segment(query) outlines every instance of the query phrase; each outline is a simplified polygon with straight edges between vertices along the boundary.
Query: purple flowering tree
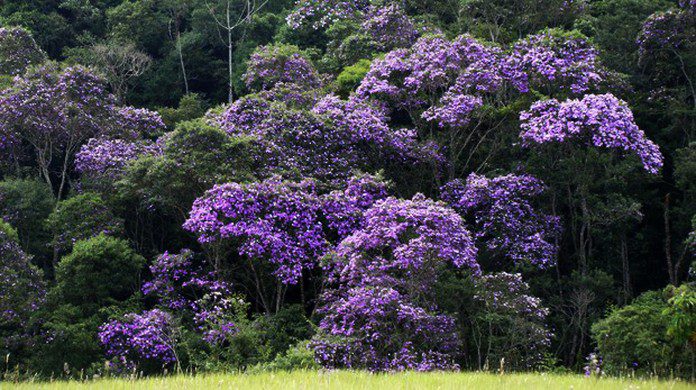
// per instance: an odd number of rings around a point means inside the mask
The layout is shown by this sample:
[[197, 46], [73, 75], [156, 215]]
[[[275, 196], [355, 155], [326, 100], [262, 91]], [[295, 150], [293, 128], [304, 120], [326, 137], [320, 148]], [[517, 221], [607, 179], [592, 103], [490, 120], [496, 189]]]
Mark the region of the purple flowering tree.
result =
[[415, 25], [398, 4], [394, 3], [390, 3], [383, 6], [371, 6], [365, 13], [365, 20], [360, 27], [377, 43], [379, 49], [385, 51], [400, 47], [409, 47], [415, 42], [418, 37], [419, 33]]
[[538, 144], [572, 142], [602, 148], [613, 149], [623, 153], [633, 153], [639, 157], [645, 170], [652, 174], [657, 174], [664, 163], [657, 145], [646, 137], [644, 133], [635, 123], [632, 112], [626, 103], [610, 94], [587, 95], [580, 99], [572, 99], [562, 102], [552, 99], [534, 103], [528, 111], [523, 111], [520, 115], [522, 132], [520, 136], [526, 147]]
[[[219, 248], [233, 244], [236, 254], [240, 256], [252, 273], [256, 291], [262, 306], [270, 313], [274, 306], [277, 310], [281, 304], [283, 292], [288, 287], [302, 282], [303, 272], [316, 268], [318, 262], [331, 247], [331, 242], [347, 235], [362, 225], [362, 212], [378, 200], [386, 196], [386, 185], [376, 177], [365, 175], [349, 180], [345, 188], [323, 195], [319, 194], [313, 182], [305, 181], [300, 183], [284, 182], [276, 178], [246, 185], [231, 183], [215, 186], [202, 197], [196, 200], [183, 228], [196, 234], [200, 243], [205, 244], [214, 254], [215, 268], [219, 270], [227, 253]], [[261, 271], [269, 266], [277, 283], [276, 292], [270, 300], [263, 286]]]
[[0, 74], [15, 76], [23, 74], [29, 66], [40, 64], [46, 60], [47, 56], [34, 40], [30, 32], [23, 28], [19, 27], [2, 27], [0, 30]]
[[351, 1], [329, 0], [298, 0], [293, 11], [287, 18], [288, 25], [292, 28], [297, 29], [306, 26], [315, 29], [320, 29], [328, 27], [338, 20], [345, 19], [353, 19], [361, 17], [362, 13], [368, 9], [370, 4], [370, 0], [355, 0]]
[[289, 45], [269, 45], [257, 48], [247, 63], [247, 71], [242, 77], [247, 87], [253, 90], [268, 90], [280, 83], [295, 84], [299, 85], [306, 89], [313, 89], [321, 87], [321, 81], [318, 73], [310, 61], [303, 55], [298, 47]]
[[496, 177], [491, 179], [472, 173], [463, 184], [458, 179], [443, 186], [441, 197], [470, 222], [480, 249], [486, 249], [491, 255], [500, 254], [517, 265], [528, 264], [541, 268], [554, 266], [558, 249], [555, 240], [559, 231], [559, 223], [558, 218], [545, 215], [537, 210], [531, 202], [544, 191], [544, 183], [529, 175], [508, 175]]
[[16, 232], [6, 222], [0, 222], [0, 350], [4, 356], [20, 356], [22, 350], [31, 345], [31, 336], [27, 334], [30, 316], [43, 304], [45, 295], [45, 287], [40, 273], [30, 262], [31, 258], [22, 249], [17, 241]]
[[116, 369], [125, 371], [148, 365], [161, 368], [175, 364], [180, 372], [180, 363], [176, 346], [179, 336], [172, 317], [169, 313], [156, 309], [137, 314], [133, 313], [125, 315], [121, 320], [113, 320], [104, 324], [100, 327], [98, 336], [101, 343], [106, 348], [106, 355], [112, 359], [112, 363]]
[[[696, 66], [694, 60], [696, 56], [696, 4], [692, 1], [685, 0], [679, 2], [679, 7], [663, 12], [659, 12], [652, 15], [645, 21], [637, 39], [639, 50], [639, 60], [646, 73], [650, 75], [654, 86], [651, 96], [652, 100], [666, 100], [668, 106], [674, 106], [675, 101], [687, 105], [691, 109], [696, 108], [696, 81], [694, 77]], [[675, 115], [675, 109], [670, 115]]]
[[438, 312], [432, 296], [432, 288], [443, 266], [464, 267], [478, 272], [474, 242], [461, 217], [452, 210], [419, 194], [411, 200], [384, 199], [365, 212], [363, 226], [341, 242], [334, 254], [330, 256], [325, 267], [331, 287], [323, 294], [323, 302], [317, 312], [322, 316], [318, 332], [312, 343], [317, 361], [326, 367], [334, 368], [345, 367], [378, 371], [414, 369], [423, 371], [456, 368], [454, 360], [458, 352], [459, 339], [456, 332], [454, 319]]
[[519, 91], [524, 92], [534, 88], [549, 94], [558, 89], [574, 94], [584, 93], [595, 87], [605, 79], [604, 72], [599, 63], [598, 52], [586, 38], [580, 34], [566, 32], [556, 29], [549, 29], [539, 34], [533, 35], [521, 40], [514, 44], [511, 55], [507, 58], [504, 68], [505, 75]]

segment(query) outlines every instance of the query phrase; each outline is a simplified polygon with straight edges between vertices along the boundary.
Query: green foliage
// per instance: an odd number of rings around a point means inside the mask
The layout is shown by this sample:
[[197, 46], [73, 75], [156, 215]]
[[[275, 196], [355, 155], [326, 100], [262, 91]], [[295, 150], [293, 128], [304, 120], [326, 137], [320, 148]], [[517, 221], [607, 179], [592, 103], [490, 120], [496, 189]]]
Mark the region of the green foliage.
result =
[[180, 100], [177, 108], [163, 107], [158, 109], [159, 112], [167, 128], [174, 129], [178, 123], [199, 118], [203, 116], [208, 108], [206, 103], [198, 93], [190, 93], [183, 96]]
[[117, 235], [122, 234], [123, 222], [119, 218], [115, 217], [105, 201], [96, 193], [83, 193], [57, 203], [56, 207], [46, 220], [46, 228], [53, 233], [53, 247], [60, 252], [69, 251], [75, 242], [93, 237], [100, 234]]
[[673, 319], [665, 314], [665, 310], [669, 308], [666, 296], [667, 292], [659, 291], [650, 291], [639, 296], [633, 303], [622, 308], [612, 309], [606, 318], [592, 325], [592, 335], [598, 347], [599, 353], [603, 360], [603, 369], [612, 374], [618, 374], [632, 370], [647, 374], [688, 376], [693, 372], [689, 362], [694, 362], [689, 357], [694, 351], [689, 351], [684, 345], [669, 337], [667, 332]]
[[146, 208], [153, 207], [182, 220], [186, 217], [195, 198], [201, 195], [215, 183], [231, 181], [243, 182], [253, 178], [253, 158], [255, 147], [251, 139], [230, 137], [224, 131], [206, 124], [203, 119], [179, 123], [175, 131], [166, 138], [163, 156], [141, 158], [130, 164], [123, 179], [117, 183], [117, 191], [121, 204], [131, 204], [135, 202], [137, 206]]
[[59, 297], [61, 302], [77, 306], [86, 314], [96, 313], [100, 307], [127, 300], [133, 293], [139, 290], [140, 274], [146, 263], [144, 258], [135, 252], [126, 241], [101, 234], [93, 238], [75, 243], [72, 252], [68, 255], [62, 258], [56, 269], [56, 284], [51, 293]]
[[366, 59], [362, 59], [352, 65], [345, 67], [337, 77], [336, 80], [337, 87], [339, 94], [343, 97], [347, 97], [351, 92], [355, 90], [369, 70], [371, 63], [372, 62]]
[[30, 179], [8, 179], [0, 182], [0, 211], [3, 219], [11, 224], [16, 229], [21, 244], [25, 251], [35, 256], [39, 262], [47, 261], [49, 256], [46, 244], [49, 240], [49, 235], [43, 224], [43, 220], [52, 212], [54, 205], [54, 197], [52, 192], [44, 182]]
[[668, 301], [668, 307], [663, 311], [663, 315], [668, 317], [670, 320], [667, 332], [668, 336], [672, 337], [677, 343], [690, 344], [692, 348], [696, 348], [696, 290], [692, 284], [685, 284], [669, 292], [674, 295]]

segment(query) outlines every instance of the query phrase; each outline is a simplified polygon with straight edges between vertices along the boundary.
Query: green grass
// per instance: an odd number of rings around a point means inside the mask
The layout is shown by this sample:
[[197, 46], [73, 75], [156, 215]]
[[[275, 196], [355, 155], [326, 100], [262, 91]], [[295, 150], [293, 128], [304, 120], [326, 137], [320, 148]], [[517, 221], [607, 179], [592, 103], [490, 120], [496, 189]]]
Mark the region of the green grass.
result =
[[288, 372], [249, 374], [223, 374], [192, 376], [161, 377], [134, 381], [111, 379], [104, 379], [83, 383], [77, 382], [27, 383], [13, 384], [0, 382], [0, 389], [134, 389], [278, 389], [282, 390], [305, 389], [375, 389], [379, 390], [396, 389], [509, 389], [513, 390], [528, 389], [596, 389], [696, 389], [696, 385], [677, 381], [640, 380], [605, 378], [588, 378], [578, 375], [531, 374], [515, 374], [501, 375], [482, 373], [422, 373], [372, 374], [364, 372], [339, 371], [333, 372], [305, 371]]

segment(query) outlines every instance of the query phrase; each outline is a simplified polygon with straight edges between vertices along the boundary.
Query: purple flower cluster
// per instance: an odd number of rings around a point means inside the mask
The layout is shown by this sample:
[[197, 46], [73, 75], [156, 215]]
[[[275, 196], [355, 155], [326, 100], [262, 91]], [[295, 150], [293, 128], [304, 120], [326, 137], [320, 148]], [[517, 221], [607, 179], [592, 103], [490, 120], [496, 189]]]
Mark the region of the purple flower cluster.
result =
[[528, 263], [543, 268], [554, 265], [556, 253], [558, 249], [552, 240], [559, 230], [559, 219], [539, 213], [531, 203], [532, 199], [540, 195], [544, 189], [543, 183], [530, 175], [509, 175], [496, 177], [492, 179], [472, 173], [463, 184], [459, 179], [447, 184], [442, 188], [442, 198], [469, 220], [475, 228], [476, 237], [481, 246], [494, 253], [499, 252], [516, 264]]
[[384, 199], [365, 212], [363, 226], [342, 241], [326, 266], [328, 281], [334, 285], [323, 296], [324, 303], [318, 310], [323, 316], [319, 326], [319, 332], [312, 343], [316, 358], [322, 365], [332, 368], [340, 367], [361, 368], [377, 371], [414, 369], [419, 370], [449, 369], [456, 368], [454, 361], [459, 345], [454, 318], [438, 313], [432, 297], [431, 290], [443, 266], [469, 267], [477, 273], [479, 269], [472, 237], [455, 211], [418, 194], [412, 200]]
[[[11, 352], [21, 348], [28, 343], [27, 328], [30, 316], [42, 305], [45, 297], [45, 287], [40, 273], [30, 263], [31, 258], [22, 250], [19, 244], [4, 230], [0, 230], [0, 349], [7, 350]], [[10, 225], [2, 223], [6, 227]]]
[[106, 349], [107, 356], [119, 359], [122, 364], [126, 365], [147, 362], [156, 362], [164, 366], [177, 361], [175, 350], [176, 336], [172, 317], [169, 313], [156, 309], [137, 314], [132, 313], [124, 316], [122, 320], [113, 320], [100, 326], [98, 336], [101, 343]]
[[132, 141], [121, 139], [99, 138], [91, 138], [79, 151], [75, 157], [75, 165], [76, 169], [83, 177], [87, 177], [94, 180], [105, 179], [112, 181], [120, 177], [128, 163], [140, 157], [147, 155], [158, 155], [162, 153], [161, 149], [158, 144], [147, 141], [138, 140]]
[[632, 112], [626, 103], [611, 94], [595, 95], [591, 94], [579, 99], [570, 99], [563, 102], [553, 99], [535, 102], [529, 110], [520, 114], [522, 131], [520, 135], [525, 145], [538, 144], [575, 140], [592, 146], [634, 153], [639, 157], [645, 170], [656, 175], [663, 164], [663, 158], [657, 145], [646, 137], [644, 133], [635, 123]]
[[38, 45], [33, 38], [30, 32], [23, 28], [19, 27], [2, 27], [0, 30], [0, 74], [4, 74], [14, 76], [21, 75], [29, 66], [38, 64], [46, 60], [47, 56]]
[[504, 70], [507, 78], [522, 92], [526, 92], [531, 88], [542, 88], [553, 84], [561, 89], [568, 89], [572, 92], [577, 94], [585, 92], [599, 83], [603, 80], [603, 72], [598, 63], [598, 52], [585, 37], [565, 37], [556, 30], [548, 30], [540, 34], [530, 36], [516, 43], [513, 48], [511, 55], [507, 58]]
[[421, 115], [425, 120], [435, 122], [441, 126], [462, 126], [467, 124], [472, 113], [483, 104], [483, 99], [486, 95], [496, 91], [502, 86], [502, 53], [499, 48], [484, 45], [468, 35], [464, 35], [450, 41], [439, 35], [431, 35], [420, 38], [410, 49], [397, 49], [387, 54], [383, 59], [374, 61], [368, 73], [357, 90], [357, 96], [361, 98], [372, 98], [385, 102], [397, 109], [402, 108], [409, 110], [428, 109]]
[[370, 208], [378, 201], [387, 198], [388, 194], [387, 183], [372, 175], [361, 175], [350, 179], [343, 190], [336, 190], [322, 197], [322, 210], [328, 222], [328, 227], [336, 231], [341, 239], [346, 237], [356, 230], [362, 227], [364, 222], [364, 212]]
[[399, 47], [410, 47], [418, 37], [419, 34], [410, 18], [406, 15], [401, 7], [395, 3], [391, 3], [381, 7], [371, 6], [365, 15], [365, 20], [362, 24], [362, 27], [365, 31], [379, 46], [381, 50], [389, 50]]
[[267, 90], [271, 89], [278, 83], [296, 84], [308, 89], [317, 88], [321, 86], [321, 81], [319, 75], [310, 61], [302, 55], [296, 46], [280, 45], [270, 45], [257, 48], [247, 63], [247, 70], [242, 78], [248, 88], [255, 88], [261, 90]]
[[328, 244], [319, 219], [321, 204], [312, 182], [306, 181], [299, 184], [284, 182], [274, 177], [266, 181], [244, 185], [233, 183], [217, 185], [194, 202], [189, 218], [184, 225], [185, 229], [197, 234], [201, 243], [208, 243], [216, 240], [235, 238], [240, 239], [239, 254], [252, 259], [262, 259], [271, 263], [275, 268], [274, 275], [285, 284], [296, 284], [301, 277], [303, 269], [311, 269], [326, 250]]
[[231, 135], [253, 137], [260, 145], [261, 152], [257, 157], [265, 169], [265, 174], [275, 174], [290, 178], [309, 177], [328, 183], [339, 185], [343, 183], [356, 171], [370, 171], [389, 162], [400, 163], [404, 162], [417, 163], [439, 161], [441, 157], [436, 148], [416, 142], [416, 133], [410, 130], [392, 130], [386, 123], [387, 119], [383, 111], [367, 103], [352, 99], [345, 101], [331, 95], [325, 97], [315, 105], [311, 111], [292, 109], [282, 102], [274, 102], [252, 95], [235, 101], [221, 116], [211, 118], [211, 122], [218, 124]]
[[212, 345], [221, 344], [236, 332], [236, 327], [230, 319], [231, 303], [231, 293], [228, 284], [220, 280], [214, 272], [206, 272], [193, 264], [193, 253], [189, 250], [184, 250], [179, 254], [170, 254], [166, 252], [158, 257], [150, 268], [152, 275], [152, 280], [143, 284], [142, 289], [143, 294], [157, 297], [159, 304], [174, 312], [181, 314], [186, 313], [190, 314], [197, 327], [197, 331], [202, 332], [204, 340]]
[[145, 138], [152, 139], [159, 137], [165, 132], [166, 127], [161, 117], [158, 112], [142, 108], [138, 109], [131, 107], [123, 107], [118, 109], [118, 121], [117, 126], [121, 128], [120, 132], [124, 138], [139, 139]]
[[355, 0], [351, 1], [331, 0], [298, 0], [293, 11], [287, 18], [288, 25], [293, 29], [297, 29], [303, 26], [308, 26], [313, 29], [318, 29], [330, 26], [335, 22], [342, 19], [350, 19], [359, 17], [369, 8], [370, 0]]

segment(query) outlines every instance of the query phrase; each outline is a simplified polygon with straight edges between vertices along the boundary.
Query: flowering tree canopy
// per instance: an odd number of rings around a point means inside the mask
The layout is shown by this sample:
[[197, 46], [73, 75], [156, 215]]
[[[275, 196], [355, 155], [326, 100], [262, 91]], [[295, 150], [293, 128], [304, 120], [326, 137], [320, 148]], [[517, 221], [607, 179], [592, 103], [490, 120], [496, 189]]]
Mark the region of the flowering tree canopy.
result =
[[541, 144], [557, 142], [574, 141], [602, 148], [607, 148], [636, 154], [642, 162], [644, 170], [656, 175], [663, 164], [663, 158], [657, 145], [647, 138], [644, 133], [635, 123], [632, 112], [625, 102], [610, 94], [596, 95], [591, 94], [579, 99], [570, 99], [563, 102], [553, 99], [537, 102], [527, 111], [522, 112], [520, 116], [522, 131], [520, 135], [525, 145]]
[[261, 144], [261, 153], [257, 158], [262, 160], [267, 172], [287, 177], [311, 177], [326, 183], [339, 185], [350, 177], [355, 170], [370, 171], [389, 162], [398, 163], [408, 162], [423, 163], [439, 160], [439, 154], [432, 144], [420, 144], [416, 141], [414, 132], [407, 130], [394, 130], [385, 124], [386, 116], [382, 111], [370, 104], [353, 100], [344, 101], [332, 95], [327, 96], [318, 102], [311, 111], [292, 109], [282, 102], [268, 100], [255, 95], [251, 95], [234, 102], [222, 115], [211, 118], [211, 122], [218, 124], [231, 135], [253, 137]]
[[105, 346], [107, 357], [117, 358], [116, 363], [124, 368], [130, 368], [145, 362], [155, 362], [163, 366], [177, 362], [175, 351], [176, 337], [172, 322], [172, 317], [169, 313], [156, 309], [137, 314], [126, 314], [122, 320], [113, 320], [102, 325], [99, 330], [99, 341]]
[[477, 239], [482, 247], [494, 252], [499, 252], [516, 264], [527, 263], [542, 268], [554, 265], [557, 248], [552, 239], [558, 232], [558, 220], [537, 211], [532, 204], [532, 199], [540, 195], [544, 190], [543, 183], [530, 175], [509, 175], [496, 177], [492, 179], [472, 173], [463, 184], [459, 179], [447, 184], [442, 188], [442, 198], [471, 221]]
[[327, 367], [364, 368], [377, 371], [413, 369], [422, 370], [442, 369], [456, 367], [454, 360], [459, 342], [454, 327], [454, 320], [446, 315], [438, 314], [431, 295], [431, 290], [443, 266], [468, 267], [477, 272], [476, 249], [469, 231], [465, 228], [461, 217], [452, 210], [419, 194], [411, 200], [384, 199], [365, 212], [364, 226], [342, 241], [326, 267], [333, 288], [324, 293], [324, 302], [318, 312], [323, 315], [318, 334], [312, 344], [318, 361]]
[[554, 85], [561, 89], [566, 89], [576, 94], [585, 92], [594, 87], [603, 80], [603, 71], [598, 62], [598, 52], [584, 36], [578, 34], [564, 33], [559, 30], [551, 29], [539, 34], [530, 36], [516, 43], [513, 48], [512, 53], [507, 59], [505, 69], [506, 75], [520, 91], [526, 92], [531, 88], [546, 90], [549, 85]]
[[280, 83], [296, 84], [308, 89], [321, 87], [321, 83], [319, 75], [310, 61], [302, 55], [299, 48], [295, 46], [285, 45], [270, 45], [260, 47], [252, 54], [247, 64], [247, 71], [242, 77], [247, 87], [251, 89], [264, 90], [272, 89], [276, 85]]
[[40, 273], [30, 264], [30, 258], [21, 248], [17, 241], [16, 232], [6, 223], [0, 221], [0, 261], [0, 351], [7, 353], [14, 353], [28, 343], [27, 329], [30, 315], [38, 309], [43, 302], [45, 295], [45, 287]]
[[356, 18], [363, 12], [369, 8], [370, 0], [364, 0], [343, 1], [335, 0], [298, 0], [293, 11], [287, 18], [288, 25], [292, 28], [298, 28], [305, 26], [315, 29], [327, 27], [339, 20], [349, 18]]
[[0, 27], [0, 74], [5, 74], [14, 76], [23, 74], [29, 66], [39, 64], [45, 61], [47, 57], [35, 41], [30, 32], [23, 28], [19, 27]]

